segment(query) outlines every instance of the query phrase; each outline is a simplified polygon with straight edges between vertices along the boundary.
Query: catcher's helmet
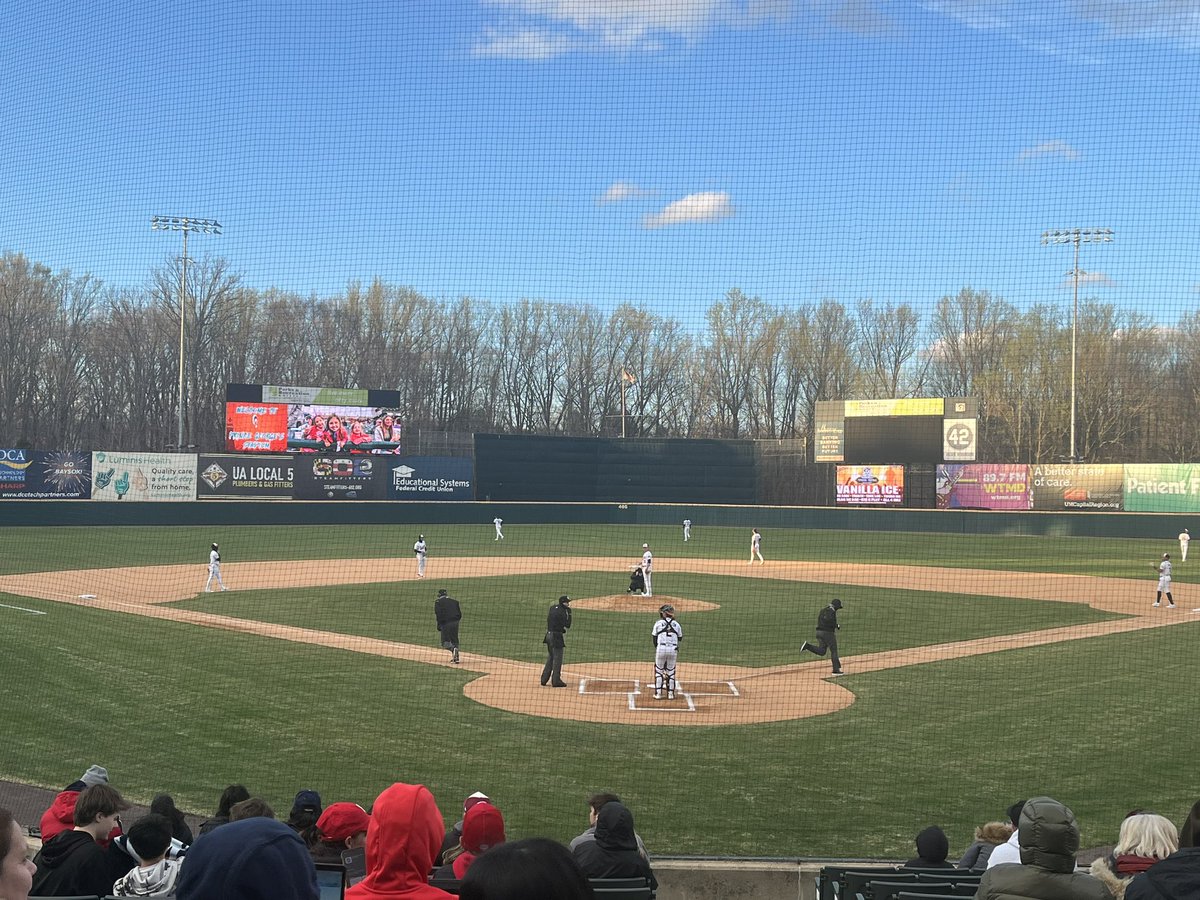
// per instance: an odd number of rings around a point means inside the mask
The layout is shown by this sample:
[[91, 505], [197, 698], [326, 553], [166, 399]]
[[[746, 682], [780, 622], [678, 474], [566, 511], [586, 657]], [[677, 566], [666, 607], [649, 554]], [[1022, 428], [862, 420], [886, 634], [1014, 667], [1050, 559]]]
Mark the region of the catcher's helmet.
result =
[[673, 605], [669, 604], [663, 604], [660, 608], [660, 614], [664, 615], [669, 614], [673, 614], [674, 609]]

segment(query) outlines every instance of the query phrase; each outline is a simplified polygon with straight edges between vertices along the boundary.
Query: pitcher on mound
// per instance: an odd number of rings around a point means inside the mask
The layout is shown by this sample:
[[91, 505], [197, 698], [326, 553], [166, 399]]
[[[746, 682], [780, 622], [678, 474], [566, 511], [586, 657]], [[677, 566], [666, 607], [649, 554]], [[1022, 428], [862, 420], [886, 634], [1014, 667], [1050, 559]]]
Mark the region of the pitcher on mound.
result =
[[667, 699], [675, 699], [678, 646], [682, 639], [682, 627], [674, 618], [674, 607], [668, 603], [660, 606], [660, 620], [656, 622], [652, 629], [652, 639], [655, 649], [655, 688], [654, 699], [662, 700], [665, 690]]

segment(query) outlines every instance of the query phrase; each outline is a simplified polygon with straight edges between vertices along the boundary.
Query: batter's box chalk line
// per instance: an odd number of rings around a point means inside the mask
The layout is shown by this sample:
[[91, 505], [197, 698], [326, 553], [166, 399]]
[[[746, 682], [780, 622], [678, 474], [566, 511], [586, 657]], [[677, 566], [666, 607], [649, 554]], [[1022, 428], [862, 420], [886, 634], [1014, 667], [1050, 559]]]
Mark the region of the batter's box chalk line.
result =
[[[653, 700], [653, 692], [648, 690], [644, 694], [636, 690], [628, 693], [628, 708], [632, 711], [654, 711], [668, 713], [686, 713], [695, 712], [696, 708], [692, 695], [684, 691], [677, 685], [676, 695], [677, 701]], [[685, 702], [685, 706], [678, 705], [679, 698]]]
[[635, 679], [581, 678], [579, 689], [580, 695], [589, 694], [594, 695], [613, 694], [626, 695], [632, 690], [637, 691], [639, 682]]

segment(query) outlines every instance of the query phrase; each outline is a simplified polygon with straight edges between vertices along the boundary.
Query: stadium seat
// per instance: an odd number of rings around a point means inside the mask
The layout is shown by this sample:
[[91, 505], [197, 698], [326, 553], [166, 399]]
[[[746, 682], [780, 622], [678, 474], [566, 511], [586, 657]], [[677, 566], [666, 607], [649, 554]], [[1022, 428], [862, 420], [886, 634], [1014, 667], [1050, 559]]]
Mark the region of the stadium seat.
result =
[[[922, 885], [921, 890], [905, 891], [901, 891], [894, 895], [894, 900], [944, 900], [948, 897], [965, 896], [953, 891], [947, 892], [936, 891], [934, 892], [929, 892], [925, 890], [926, 886]], [[974, 896], [973, 892], [966, 896]]]
[[459, 895], [461, 887], [461, 879], [444, 879], [431, 878], [428, 883], [433, 887], [437, 888], [454, 895]]
[[917, 879], [915, 874], [897, 871], [895, 867], [872, 869], [846, 869], [842, 876], [839, 900], [855, 900], [856, 895], [861, 894], [867, 895], [867, 885], [871, 880], [911, 882], [915, 885]]
[[[910, 892], [917, 886], [912, 879], [895, 880], [890, 876], [884, 880], [872, 880], [866, 884], [866, 890], [861, 896], [866, 900], [895, 900], [896, 895], [901, 892]], [[921, 890], [927, 893], [950, 896], [953, 892], [953, 885], [949, 883], [930, 883], [920, 885]]]
[[589, 883], [597, 900], [650, 900], [655, 895], [645, 878], [589, 878]]

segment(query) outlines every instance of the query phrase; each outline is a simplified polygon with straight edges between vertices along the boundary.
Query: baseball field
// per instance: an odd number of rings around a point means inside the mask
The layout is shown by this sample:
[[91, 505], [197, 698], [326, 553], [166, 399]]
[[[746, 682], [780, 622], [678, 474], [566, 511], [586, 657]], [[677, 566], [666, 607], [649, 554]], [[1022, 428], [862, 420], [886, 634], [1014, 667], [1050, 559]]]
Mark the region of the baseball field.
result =
[[[210, 813], [223, 786], [239, 781], [284, 813], [299, 787], [369, 806], [379, 790], [396, 780], [426, 783], [451, 821], [468, 793], [482, 789], [501, 805], [511, 838], [542, 834], [566, 840], [586, 827], [586, 795], [602, 788], [622, 795], [654, 854], [760, 857], [906, 857], [920, 828], [940, 823], [960, 853], [976, 827], [1022, 797], [1048, 793], [1071, 805], [1081, 821], [1084, 846], [1111, 841], [1126, 810], [1142, 806], [1179, 820], [1200, 794], [1184, 753], [1199, 712], [1200, 602], [1188, 562], [1175, 561], [1175, 609], [1153, 608], [1156, 561], [1174, 542], [1122, 539], [764, 530], [765, 565], [747, 565], [750, 529], [696, 526], [687, 544], [676, 527], [504, 524], [505, 541], [496, 541], [489, 517], [480, 525], [4, 528], [0, 550], [0, 626], [4, 679], [0, 778], [60, 788], [93, 762], [107, 766], [114, 784], [138, 801], [167, 790], [186, 809]], [[651, 630], [662, 602], [672, 602], [684, 631], [676, 701], [654, 701]], [[575, 602], [564, 662], [567, 691], [540, 687], [546, 610], [564, 592]], [[829, 660], [797, 652], [831, 597], [842, 599], [840, 642], [846, 676], [832, 679]], [[461, 665], [438, 645], [432, 599], [446, 588], [463, 606]], [[625, 593], [644, 541], [655, 554], [654, 598]], [[219, 541], [228, 592], [203, 593], [211, 541]], [[418, 580], [411, 547], [422, 531], [429, 543], [427, 577]]]

